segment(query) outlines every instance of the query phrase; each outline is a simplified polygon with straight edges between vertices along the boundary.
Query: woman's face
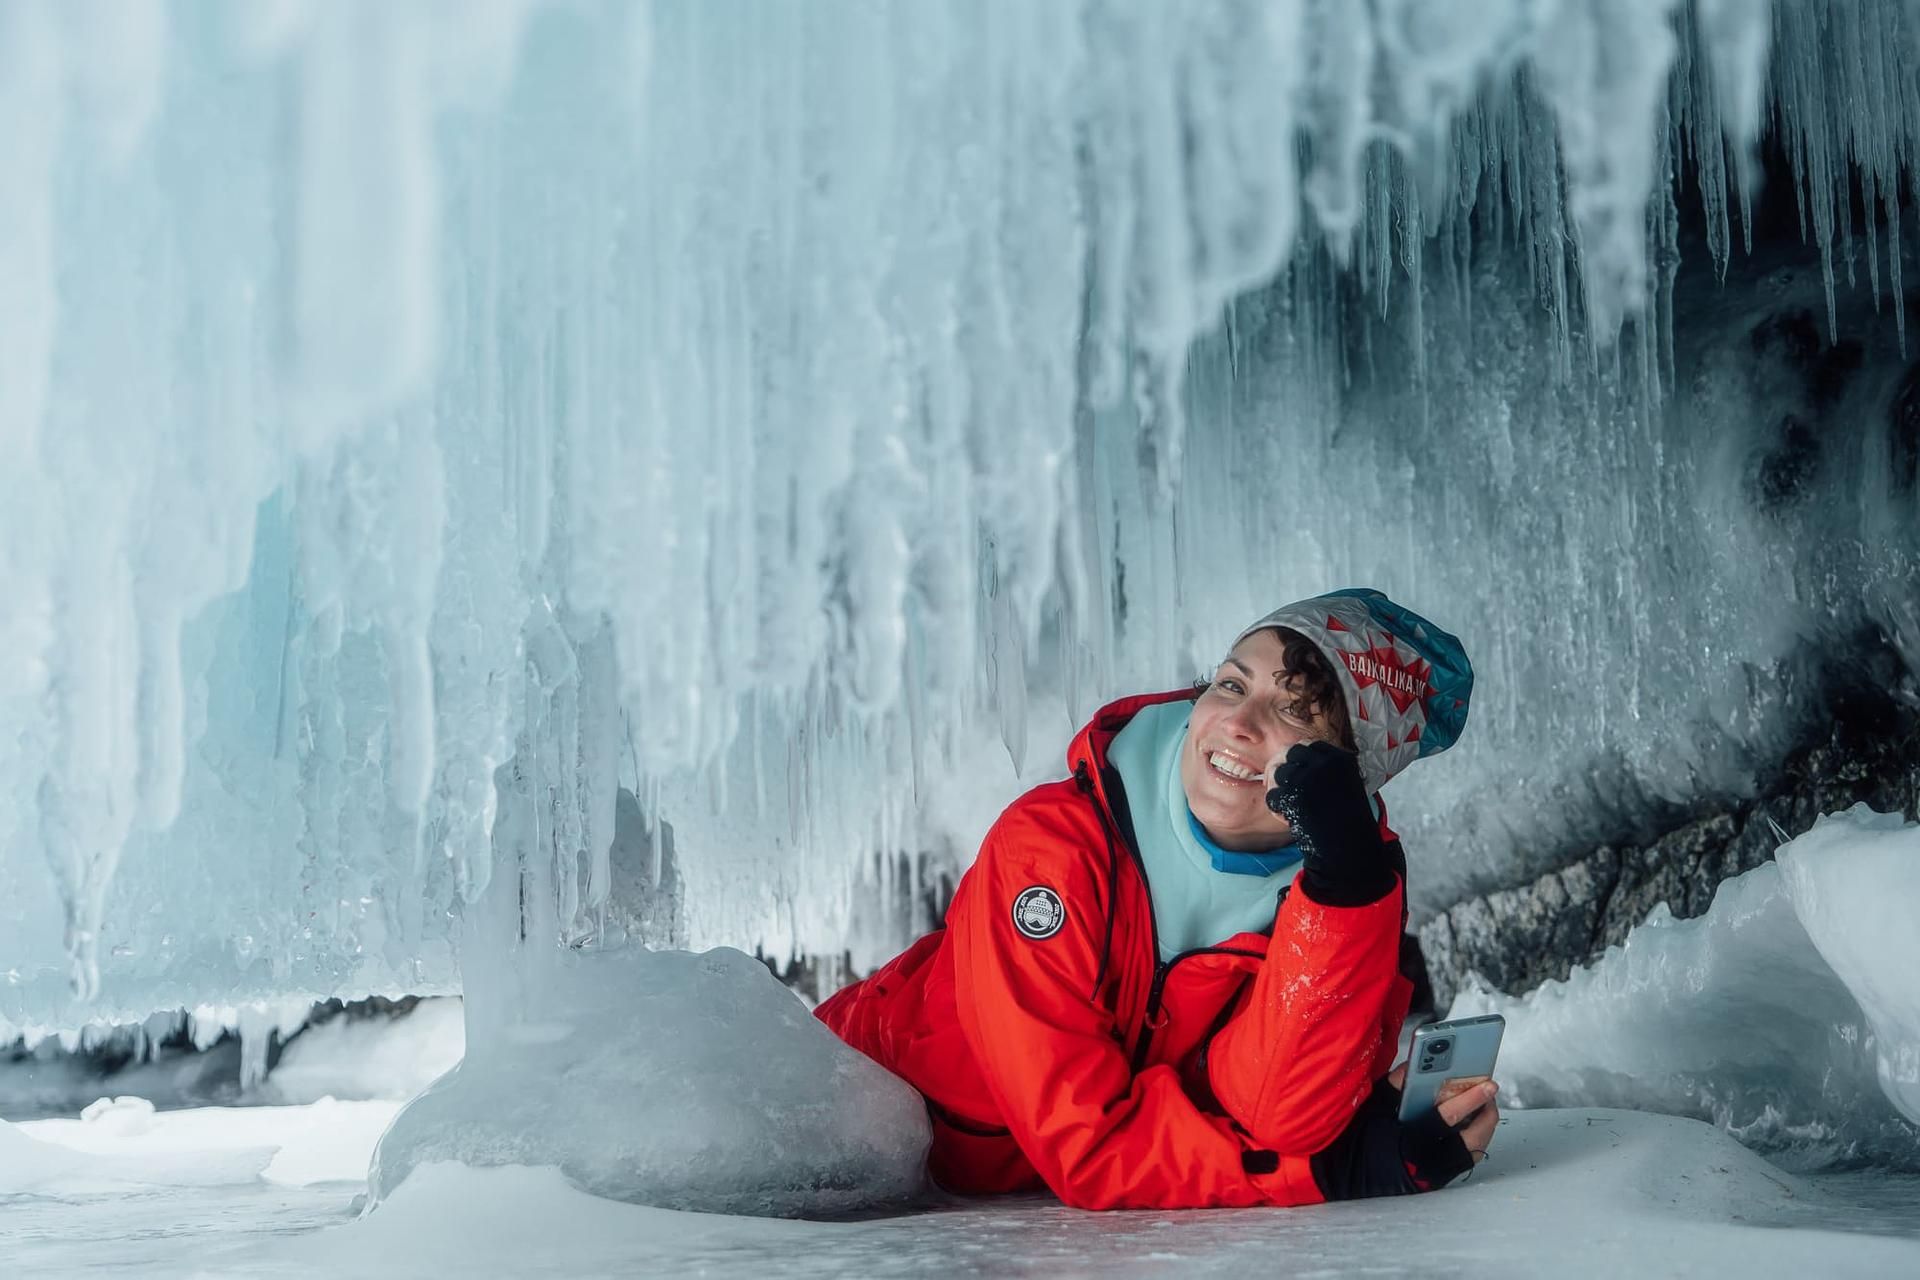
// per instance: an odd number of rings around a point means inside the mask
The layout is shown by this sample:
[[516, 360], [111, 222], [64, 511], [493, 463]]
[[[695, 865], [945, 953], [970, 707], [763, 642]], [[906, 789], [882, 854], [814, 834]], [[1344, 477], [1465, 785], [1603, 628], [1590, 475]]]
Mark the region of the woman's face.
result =
[[1267, 809], [1265, 798], [1274, 770], [1294, 744], [1333, 736], [1324, 713], [1306, 721], [1290, 711], [1297, 696], [1287, 688], [1283, 646], [1276, 630], [1263, 629], [1244, 638], [1215, 672], [1211, 686], [1195, 702], [1180, 760], [1181, 780], [1190, 809], [1216, 843], [1233, 851], [1259, 851], [1285, 844], [1293, 838], [1289, 822]]

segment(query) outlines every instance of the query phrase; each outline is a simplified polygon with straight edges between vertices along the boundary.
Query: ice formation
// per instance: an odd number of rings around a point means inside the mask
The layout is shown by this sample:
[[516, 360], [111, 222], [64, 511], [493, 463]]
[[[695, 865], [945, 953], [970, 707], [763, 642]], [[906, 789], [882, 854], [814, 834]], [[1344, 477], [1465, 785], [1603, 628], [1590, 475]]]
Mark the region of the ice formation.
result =
[[633, 949], [567, 954], [546, 975], [539, 1008], [474, 1038], [464, 1059], [404, 1108], [381, 1139], [368, 1178], [375, 1203], [392, 1195], [420, 1166], [453, 1161], [476, 1168], [509, 1165], [557, 1167], [575, 1187], [608, 1198], [671, 1208], [776, 1216], [817, 1216], [904, 1202], [924, 1191], [924, 1159], [930, 1136], [924, 1102], [912, 1088], [839, 1040], [753, 958], [726, 947], [701, 954]]
[[[690, 941], [879, 954], [905, 926], [891, 877], [970, 858], [966, 838], [1103, 696], [1186, 680], [1247, 620], [1286, 598], [1365, 581], [1431, 611], [1468, 640], [1487, 689], [1465, 749], [1401, 795], [1429, 903], [1561, 841], [1589, 808], [1739, 787], [1795, 705], [1779, 665], [1807, 640], [1874, 626], [1915, 655], [1913, 481], [1886, 423], [1904, 331], [1868, 314], [1904, 277], [1900, 207], [1920, 118], [1905, 10], [1891, 0], [1340, 2], [545, 5], [526, 2], [52, 5], [0, 5], [0, 278], [0, 1020], [41, 1028], [307, 996], [455, 989], [460, 918], [496, 877], [532, 894], [521, 927], [544, 946], [606, 944], [613, 834], [624, 803], [678, 842]], [[1749, 479], [1791, 394], [1749, 334], [1786, 304], [1867, 345], [1862, 381], [1832, 413], [1833, 461], [1791, 502], [1757, 510]], [[1783, 150], [1821, 278], [1749, 258], [1761, 141]]]
[[1781, 1158], [1812, 1165], [1869, 1160], [1920, 1169], [1920, 1010], [1914, 979], [1920, 964], [1913, 910], [1920, 897], [1920, 826], [1858, 807], [1826, 818], [1778, 852], [1777, 860], [1724, 883], [1705, 917], [1679, 922], [1662, 908], [1598, 962], [1516, 999], [1477, 987], [1455, 999], [1452, 1016], [1501, 1011], [1509, 1020], [1498, 1072], [1509, 1100], [1525, 1106], [1631, 1105], [1709, 1120]]
[[262, 1096], [278, 1104], [311, 1103], [328, 1096], [342, 1100], [385, 1099], [403, 1101], [415, 1095], [461, 1060], [465, 1048], [463, 1013], [456, 999], [423, 1000], [403, 1017], [359, 1019], [340, 1017], [307, 1028], [294, 1038], [264, 1083]]

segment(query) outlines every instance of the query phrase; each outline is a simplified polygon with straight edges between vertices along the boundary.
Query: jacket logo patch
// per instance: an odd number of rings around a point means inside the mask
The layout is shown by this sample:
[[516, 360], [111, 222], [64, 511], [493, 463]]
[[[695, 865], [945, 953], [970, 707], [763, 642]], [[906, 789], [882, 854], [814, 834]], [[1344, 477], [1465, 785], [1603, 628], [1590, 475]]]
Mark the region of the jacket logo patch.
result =
[[1013, 922], [1020, 933], [1030, 939], [1041, 940], [1051, 937], [1062, 927], [1065, 917], [1064, 905], [1059, 895], [1050, 888], [1040, 884], [1024, 889], [1014, 901], [1012, 912]]

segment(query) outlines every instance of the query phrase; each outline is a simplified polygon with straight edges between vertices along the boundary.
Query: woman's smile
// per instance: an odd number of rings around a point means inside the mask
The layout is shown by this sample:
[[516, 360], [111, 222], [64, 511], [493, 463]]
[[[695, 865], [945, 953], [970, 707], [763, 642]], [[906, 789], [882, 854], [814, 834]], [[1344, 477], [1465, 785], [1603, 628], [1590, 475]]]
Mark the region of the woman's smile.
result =
[[1251, 786], [1259, 783], [1264, 778], [1260, 768], [1229, 752], [1222, 750], [1215, 750], [1206, 754], [1207, 761], [1212, 771], [1220, 780], [1236, 786]]

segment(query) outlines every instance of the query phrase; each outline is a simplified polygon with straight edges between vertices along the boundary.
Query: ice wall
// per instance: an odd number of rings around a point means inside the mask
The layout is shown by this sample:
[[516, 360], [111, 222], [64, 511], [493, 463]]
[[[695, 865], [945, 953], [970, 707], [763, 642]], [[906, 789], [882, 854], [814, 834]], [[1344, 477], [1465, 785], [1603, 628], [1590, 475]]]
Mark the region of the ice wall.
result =
[[[1674, 377], [1675, 181], [1701, 188], [1709, 258], [1724, 270], [1746, 221], [1750, 146], [1765, 126], [1790, 150], [1821, 262], [1899, 264], [1896, 199], [1920, 116], [1899, 6], [1841, 0], [1809, 5], [1631, 3], [1027, 5], [44, 4], [0, 6], [0, 131], [11, 177], [0, 199], [0, 541], [0, 1018], [60, 1025], [167, 1005], [453, 986], [457, 915], [503, 863], [539, 892], [527, 928], [569, 946], [601, 942], [617, 786], [675, 824], [695, 942], [877, 949], [898, 938], [875, 887], [903, 847], [964, 861], [971, 833], [1100, 698], [1188, 679], [1245, 620], [1285, 597], [1359, 580], [1396, 589], [1494, 655], [1526, 647], [1542, 715], [1493, 699], [1491, 725], [1547, 727], [1485, 742], [1450, 795], [1621, 711], [1566, 686], [1605, 643], [1538, 608], [1576, 595], [1641, 627], [1743, 533], [1727, 522], [1660, 554], [1654, 576], [1598, 560], [1624, 536], [1659, 540], [1696, 495], [1661, 479]], [[1527, 844], [1533, 793], [1425, 806], [1433, 848], [1470, 872]], [[1678, 623], [1663, 698], [1693, 678], [1736, 689], [1748, 664], [1709, 651], [1730, 616], [1704, 609]], [[1643, 731], [1630, 705], [1625, 729], [1589, 737], [1637, 782], [1695, 766], [1690, 734]], [[1514, 542], [1551, 549], [1512, 609], [1493, 586]], [[1879, 213], [1858, 224], [1846, 191], [1870, 171]], [[1483, 384], [1475, 345], [1493, 338], [1510, 385]], [[1611, 491], [1562, 521], [1567, 491]]]

